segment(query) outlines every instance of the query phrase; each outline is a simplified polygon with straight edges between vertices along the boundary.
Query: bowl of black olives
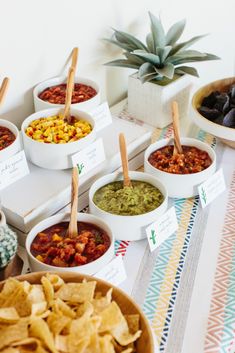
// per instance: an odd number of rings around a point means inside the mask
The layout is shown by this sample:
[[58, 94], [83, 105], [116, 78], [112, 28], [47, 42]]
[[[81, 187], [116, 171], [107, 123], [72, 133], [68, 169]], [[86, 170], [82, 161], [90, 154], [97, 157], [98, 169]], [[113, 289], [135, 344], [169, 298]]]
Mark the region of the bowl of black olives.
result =
[[230, 147], [235, 148], [235, 77], [231, 77], [213, 82], [202, 87], [195, 93], [192, 99], [193, 114], [192, 116], [195, 123], [202, 129], [221, 139], [225, 143], [229, 145]]

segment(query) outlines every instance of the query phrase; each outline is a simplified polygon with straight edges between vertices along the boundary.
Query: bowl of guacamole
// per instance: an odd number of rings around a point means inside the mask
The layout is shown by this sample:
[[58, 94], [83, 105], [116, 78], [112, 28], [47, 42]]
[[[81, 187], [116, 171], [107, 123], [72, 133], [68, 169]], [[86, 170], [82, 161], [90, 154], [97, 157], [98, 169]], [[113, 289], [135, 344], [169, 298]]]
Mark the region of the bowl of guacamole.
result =
[[166, 211], [168, 195], [166, 188], [158, 179], [148, 174], [141, 172], [130, 172], [132, 187], [123, 187], [123, 178], [122, 173], [114, 173], [106, 175], [97, 180], [92, 186], [89, 192], [89, 204], [90, 212], [96, 216], [100, 217], [108, 223], [112, 230], [116, 239], [123, 240], [138, 240], [146, 238], [145, 228], [150, 224], [155, 221]]

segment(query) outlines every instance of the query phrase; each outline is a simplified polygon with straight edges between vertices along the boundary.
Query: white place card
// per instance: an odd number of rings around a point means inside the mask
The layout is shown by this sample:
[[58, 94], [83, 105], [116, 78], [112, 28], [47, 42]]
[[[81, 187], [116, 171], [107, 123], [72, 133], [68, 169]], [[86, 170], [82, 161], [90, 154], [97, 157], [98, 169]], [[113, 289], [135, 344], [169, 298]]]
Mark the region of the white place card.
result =
[[24, 151], [19, 152], [8, 159], [0, 163], [0, 190], [2, 190], [16, 181], [20, 179], [26, 175], [29, 174], [29, 170], [26, 158], [25, 153]]
[[97, 107], [93, 109], [90, 113], [94, 119], [96, 123], [96, 130], [97, 132], [101, 130], [112, 123], [112, 116], [107, 102], [104, 102]]
[[199, 195], [201, 203], [202, 208], [204, 208], [209, 204], [223, 192], [226, 188], [223, 171], [224, 170], [220, 169], [208, 179], [204, 182], [198, 187]]
[[73, 166], [77, 165], [79, 173], [79, 176], [82, 176], [87, 173], [91, 170], [95, 168], [104, 161], [105, 161], [105, 155], [102, 137], [98, 139], [84, 149], [78, 152], [71, 157]]
[[121, 254], [117, 256], [111, 261], [101, 270], [95, 274], [95, 277], [102, 279], [112, 284], [113, 285], [117, 286], [123, 282], [127, 277], [126, 272]]
[[178, 229], [178, 224], [175, 209], [175, 207], [172, 207], [156, 221], [150, 225], [146, 228], [147, 237], [151, 252], [155, 250], [158, 247], [170, 236]]

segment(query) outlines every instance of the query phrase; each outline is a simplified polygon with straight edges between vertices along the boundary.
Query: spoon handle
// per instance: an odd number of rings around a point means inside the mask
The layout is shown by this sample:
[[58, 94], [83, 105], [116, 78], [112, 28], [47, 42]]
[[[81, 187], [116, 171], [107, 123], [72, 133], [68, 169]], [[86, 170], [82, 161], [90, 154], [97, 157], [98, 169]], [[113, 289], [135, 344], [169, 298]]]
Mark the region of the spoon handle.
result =
[[72, 52], [72, 62], [71, 66], [74, 70], [75, 74], [76, 73], [77, 63], [78, 59], [79, 49], [78, 47], [75, 47]]
[[64, 119], [67, 119], [70, 123], [70, 108], [71, 104], [72, 96], [74, 85], [74, 78], [75, 72], [73, 67], [70, 67], [67, 82], [66, 99], [65, 103], [64, 114]]
[[67, 235], [69, 238], [73, 238], [77, 236], [78, 234], [77, 220], [78, 200], [78, 171], [77, 167], [73, 167], [72, 175], [72, 179], [71, 198], [71, 213], [69, 226], [68, 230]]
[[2, 104], [6, 95], [7, 90], [8, 90], [10, 79], [7, 77], [5, 77], [0, 88], [0, 105]]
[[179, 114], [178, 103], [175, 101], [173, 101], [172, 106], [172, 115], [173, 121], [174, 139], [174, 150], [173, 154], [182, 154], [183, 152], [180, 140], [179, 123]]
[[131, 181], [129, 175], [128, 161], [126, 145], [125, 137], [123, 133], [120, 133], [119, 138], [119, 144], [121, 157], [123, 173], [123, 179], [124, 177], [123, 184], [125, 186], [130, 187], [132, 186]]

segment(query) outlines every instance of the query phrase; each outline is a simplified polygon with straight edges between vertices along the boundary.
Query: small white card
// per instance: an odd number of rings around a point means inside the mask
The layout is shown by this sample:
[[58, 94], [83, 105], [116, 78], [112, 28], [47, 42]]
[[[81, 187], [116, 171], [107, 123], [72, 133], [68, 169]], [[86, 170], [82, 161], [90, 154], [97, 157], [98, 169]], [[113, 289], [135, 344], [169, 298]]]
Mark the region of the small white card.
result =
[[204, 182], [198, 187], [199, 195], [202, 207], [203, 208], [204, 208], [209, 204], [226, 189], [226, 188], [223, 171], [224, 170], [220, 169], [208, 179]]
[[113, 285], [117, 286], [123, 282], [127, 277], [126, 272], [121, 254], [117, 256], [110, 262], [101, 270], [95, 274], [95, 277], [102, 279], [112, 284]]
[[105, 155], [102, 137], [98, 139], [84, 149], [78, 152], [71, 157], [73, 166], [77, 165], [79, 173], [79, 176], [82, 176], [87, 173], [91, 170], [95, 168], [104, 161], [105, 161]]
[[29, 174], [29, 170], [26, 158], [25, 153], [24, 151], [21, 151], [16, 154], [8, 159], [0, 163], [0, 190], [2, 190], [16, 181], [20, 179], [26, 175]]
[[96, 123], [96, 130], [97, 132], [101, 130], [112, 123], [112, 116], [107, 102], [104, 102], [90, 112]]
[[155, 250], [158, 247], [170, 236], [178, 229], [178, 224], [175, 209], [175, 207], [172, 207], [155, 222], [150, 225], [146, 228], [147, 237], [151, 252]]

